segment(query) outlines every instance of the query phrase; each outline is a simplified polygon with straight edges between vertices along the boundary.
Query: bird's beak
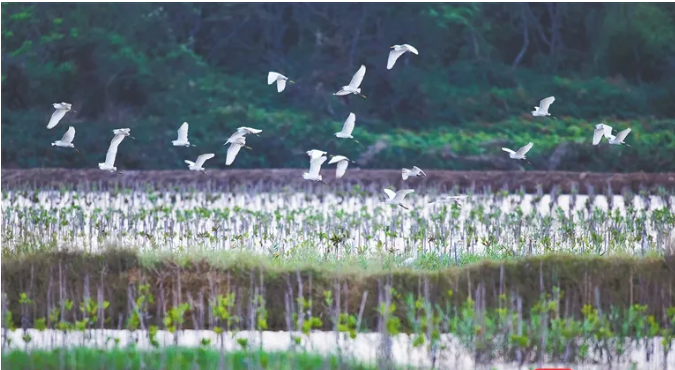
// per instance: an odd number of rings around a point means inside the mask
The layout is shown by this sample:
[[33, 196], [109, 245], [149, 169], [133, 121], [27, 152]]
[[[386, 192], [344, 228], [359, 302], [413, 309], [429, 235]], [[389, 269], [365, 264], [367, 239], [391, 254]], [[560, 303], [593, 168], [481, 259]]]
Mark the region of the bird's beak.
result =
[[392, 49], [396, 46], [391, 46], [390, 48]]
[[207, 175], [207, 173], [206, 172], [202, 170], [203, 171], [199, 171], [205, 175]]
[[75, 152], [79, 154], [80, 154], [79, 150], [75, 149]]
[[130, 137], [130, 138], [136, 140], [135, 137], [131, 136]]
[[365, 95], [361, 94], [359, 95], [362, 96], [365, 100], [367, 97]]
[[291, 80], [289, 80], [289, 83], [294, 84], [295, 82]]
[[253, 149], [249, 146], [245, 146], [246, 149], [252, 150]]

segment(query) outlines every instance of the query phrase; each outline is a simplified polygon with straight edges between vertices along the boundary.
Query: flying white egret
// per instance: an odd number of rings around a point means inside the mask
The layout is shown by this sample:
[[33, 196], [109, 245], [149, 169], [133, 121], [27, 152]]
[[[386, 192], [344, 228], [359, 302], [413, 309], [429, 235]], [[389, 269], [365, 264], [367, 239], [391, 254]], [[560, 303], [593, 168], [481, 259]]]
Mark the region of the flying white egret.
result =
[[278, 92], [280, 93], [285, 89], [287, 80], [290, 83], [294, 83], [294, 81], [290, 80], [285, 76], [279, 73], [270, 71], [268, 74], [268, 85], [270, 85], [276, 82]]
[[228, 148], [226, 160], [226, 165], [231, 165], [235, 159], [241, 148], [244, 147], [250, 150], [253, 148], [246, 146], [244, 135], [236, 138], [230, 143], [230, 147]]
[[611, 135], [612, 129], [612, 127], [601, 123], [595, 126], [595, 128], [593, 138], [593, 145], [598, 145], [601, 140], [603, 136], [608, 139]]
[[106, 156], [105, 163], [99, 163], [98, 165], [101, 170], [112, 172], [117, 172], [119, 175], [120, 173], [114, 165], [119, 144], [122, 142], [126, 135], [118, 134], [120, 135], [115, 135], [111, 142], [108, 150]]
[[391, 46], [391, 50], [388, 58], [387, 69], [392, 69], [395, 63], [400, 56], [407, 52], [410, 52], [418, 55], [417, 49], [412, 46], [408, 44], [404, 44], [402, 45], [397, 45]]
[[314, 149], [306, 152], [306, 153], [310, 158], [310, 160], [316, 159], [321, 157], [327, 154], [327, 152]]
[[197, 157], [196, 163], [188, 160], [183, 161], [188, 165], [189, 170], [194, 171], [199, 171], [203, 173], [203, 174], [207, 174], [204, 170], [203, 166], [206, 160], [213, 158], [216, 155], [213, 153], [206, 153], [208, 154], [203, 154]]
[[56, 109], [53, 113], [47, 126], [48, 129], [55, 127], [64, 116], [67, 112], [71, 111], [72, 104], [63, 102], [59, 103], [53, 103], [53, 107]]
[[[232, 143], [237, 141], [239, 137], [244, 137], [248, 134], [252, 134], [258, 136], [263, 131], [261, 130], [248, 127], [239, 127], [230, 137], [223, 146], [229, 144], [227, 143]], [[246, 148], [250, 149], [250, 146]]]
[[130, 138], [135, 140], [136, 139], [132, 136], [130, 136], [130, 128], [123, 128], [119, 129], [114, 129], [113, 132], [116, 136], [117, 135], [129, 136]]
[[330, 164], [337, 163], [336, 172], [336, 179], [338, 179], [343, 177], [347, 169], [348, 165], [350, 161], [347, 157], [339, 155], [337, 155], [332, 157], [330, 161], [327, 163]]
[[406, 189], [400, 190], [397, 192], [395, 192], [389, 189], [384, 189], [384, 191], [387, 195], [389, 199], [385, 201], [385, 203], [398, 205], [405, 209], [410, 209], [401, 204], [406, 195], [414, 192], [414, 190], [412, 189]]
[[455, 196], [444, 195], [439, 198], [435, 201], [427, 204], [429, 206], [437, 204], [442, 204], [453, 203], [459, 207], [461, 208], [462, 206], [461, 200], [462, 201], [467, 198], [467, 195], [463, 195]]
[[366, 98], [366, 96], [361, 93], [361, 88], [359, 87], [365, 75], [366, 69], [365, 65], [361, 65], [359, 69], [354, 75], [352, 79], [348, 85], [341, 88], [338, 92], [333, 94], [334, 95], [342, 96], [352, 94], [363, 96], [361, 97]]
[[339, 138], [347, 138], [352, 139], [356, 142], [360, 144], [361, 143], [352, 136], [352, 131], [354, 130], [355, 124], [355, 115], [354, 113], [350, 113], [348, 117], [345, 121], [344, 123], [341, 131], [337, 133], [335, 133], [335, 136]]
[[531, 164], [528, 160], [527, 162], [525, 155], [527, 154], [534, 144], [531, 142], [526, 145], [522, 147], [516, 152], [510, 149], [502, 147], [502, 150], [509, 153], [509, 156], [511, 159], [524, 160], [529, 164]]
[[411, 169], [402, 168], [402, 178], [403, 180], [407, 180], [410, 176], [415, 177], [426, 177], [426, 174], [419, 168], [415, 166]]
[[53, 146], [72, 148], [74, 148], [76, 152], [78, 153], [80, 152], [76, 149], [75, 149], [74, 144], [72, 144], [75, 134], [75, 128], [71, 126], [70, 126], [66, 133], [63, 136], [61, 140], [58, 140], [50, 144]]
[[631, 131], [631, 127], [626, 129], [620, 132], [615, 136], [610, 134], [608, 140], [609, 138], [608, 143], [612, 145], [622, 145], [631, 146], [624, 142], [624, 140]]
[[328, 185], [327, 183], [322, 180], [322, 176], [319, 173], [322, 165], [328, 158], [324, 156], [321, 156], [317, 158], [310, 159], [310, 167], [309, 172], [303, 173], [303, 178], [306, 180], [316, 181]]
[[188, 126], [189, 126], [187, 122], [184, 122], [177, 131], [177, 140], [172, 141], [173, 146], [182, 146], [186, 147], [195, 146], [197, 145], [192, 145], [188, 140]]
[[550, 106], [555, 100], [556, 99], [552, 96], [548, 97], [541, 100], [538, 107], [536, 106], [534, 107], [535, 109], [532, 113], [533, 116], [550, 116], [550, 113], [548, 113], [548, 110]]

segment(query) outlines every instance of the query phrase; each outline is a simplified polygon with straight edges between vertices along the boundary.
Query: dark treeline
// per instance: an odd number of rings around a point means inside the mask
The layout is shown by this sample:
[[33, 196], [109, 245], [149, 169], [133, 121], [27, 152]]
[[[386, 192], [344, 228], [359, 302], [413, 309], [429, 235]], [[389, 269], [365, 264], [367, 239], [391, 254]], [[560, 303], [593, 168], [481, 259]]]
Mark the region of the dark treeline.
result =
[[[211, 151], [217, 155], [207, 166], [225, 168], [223, 143], [237, 126], [263, 128], [262, 137], [247, 140], [255, 151], [242, 151], [232, 167], [307, 167], [304, 151], [315, 148], [348, 156], [367, 168], [393, 168], [415, 164], [424, 168], [467, 169], [517, 169], [521, 164], [507, 158], [500, 148], [536, 143], [529, 157], [538, 170], [631, 171], [675, 171], [675, 3], [416, 3], [412, 4], [314, 3], [2, 3], [2, 166], [7, 168], [36, 167], [95, 168], [104, 158], [114, 128], [130, 127], [137, 141], [124, 140], [116, 161], [119, 169], [184, 168], [183, 160]], [[629, 147], [591, 146], [593, 125], [602, 121], [619, 130], [630, 126]], [[368, 68], [361, 88], [368, 98], [332, 96], [339, 87], [346, 84], [362, 63]], [[385, 69], [390, 45], [407, 43], [417, 47], [419, 55], [403, 55], [392, 70]], [[68, 101], [78, 113], [69, 113], [52, 131], [45, 128], [53, 109], [51, 103]], [[357, 115], [355, 135], [363, 145], [333, 137], [351, 111]], [[277, 71], [296, 81], [280, 94], [266, 83], [267, 71]], [[60, 138], [71, 124], [77, 131], [74, 142], [82, 154], [49, 145]], [[558, 120], [528, 114], [541, 98], [552, 95], [557, 97], [550, 111]], [[197, 148], [171, 148], [181, 122], [190, 122], [190, 140]]]

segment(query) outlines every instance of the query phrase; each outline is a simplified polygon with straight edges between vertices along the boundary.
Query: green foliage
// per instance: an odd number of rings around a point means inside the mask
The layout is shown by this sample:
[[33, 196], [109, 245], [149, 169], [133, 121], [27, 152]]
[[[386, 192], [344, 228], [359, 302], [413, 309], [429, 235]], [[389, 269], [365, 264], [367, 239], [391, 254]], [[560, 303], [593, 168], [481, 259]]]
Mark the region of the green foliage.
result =
[[[130, 348], [102, 351], [97, 349], [79, 348], [50, 350], [52, 351], [37, 350], [29, 352], [19, 351], [2, 351], [2, 366], [18, 370], [31, 370], [37, 367], [44, 370], [56, 370], [65, 368], [75, 370], [85, 370], [99, 368], [104, 364], [106, 369], [112, 370], [123, 369], [139, 370], [148, 368], [153, 369], [176, 370], [188, 369], [211, 370], [221, 369], [232, 370], [242, 370], [251, 368], [250, 360], [265, 362], [265, 368], [283, 370], [299, 369], [306, 370], [315, 370], [326, 369], [327, 364], [335, 364], [339, 360], [334, 356], [326, 357], [308, 353], [282, 352], [266, 352], [228, 351], [222, 354], [216, 350], [204, 348], [199, 349], [175, 347], [158, 349], [150, 351], [141, 351]], [[340, 369], [349, 370], [373, 370], [378, 368], [374, 365], [368, 366], [342, 359]]]
[[[213, 166], [222, 167], [225, 140], [239, 125], [263, 128], [262, 137], [248, 140], [254, 151], [240, 153], [233, 168], [306, 167], [303, 152], [313, 147], [344, 155], [369, 168], [397, 167], [415, 160], [430, 168], [463, 169], [512, 169], [518, 166], [504, 159], [499, 147], [535, 142], [533, 157], [537, 169], [600, 171], [675, 171], [670, 155], [675, 149], [673, 130], [675, 84], [672, 60], [675, 50], [675, 8], [668, 3], [622, 4], [543, 3], [539, 4], [406, 4], [396, 7], [386, 4], [271, 4], [48, 4], [8, 3], [2, 5], [3, 166], [92, 168], [103, 159], [113, 128], [130, 127], [139, 141], [122, 143], [118, 163], [122, 169], [184, 169], [183, 161], [207, 150], [217, 153]], [[634, 128], [628, 139], [631, 149], [589, 145], [593, 125], [602, 121], [619, 128]], [[339, 98], [331, 95], [363, 63], [369, 68], [362, 87], [369, 99]], [[407, 42], [416, 46], [422, 54], [402, 57], [390, 72], [383, 67], [388, 45]], [[71, 101], [78, 113], [69, 113], [54, 130], [44, 129], [52, 111], [51, 102]], [[357, 114], [355, 136], [365, 146], [333, 137], [350, 111]], [[298, 81], [279, 94], [264, 82], [267, 71], [276, 70]], [[196, 149], [170, 147], [179, 124], [190, 122], [190, 141], [198, 145]], [[61, 137], [69, 125], [76, 127], [75, 144], [82, 154], [48, 145]], [[528, 115], [541, 98], [556, 95], [551, 111], [558, 121]], [[523, 30], [529, 35], [529, 45], [523, 49]], [[552, 159], [562, 144], [562, 159]], [[373, 154], [359, 158], [370, 146]], [[385, 143], [383, 150], [374, 149], [376, 143]], [[560, 27], [552, 27], [551, 13]], [[402, 30], [416, 29], [414, 37]], [[522, 58], [513, 59], [522, 47]]]

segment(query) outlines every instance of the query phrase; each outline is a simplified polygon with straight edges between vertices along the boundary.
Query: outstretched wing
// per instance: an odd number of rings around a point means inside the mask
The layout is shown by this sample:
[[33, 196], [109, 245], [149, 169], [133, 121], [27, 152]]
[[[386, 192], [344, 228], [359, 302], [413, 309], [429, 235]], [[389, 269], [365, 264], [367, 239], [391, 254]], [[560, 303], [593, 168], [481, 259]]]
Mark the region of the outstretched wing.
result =
[[197, 167], [202, 167], [206, 160], [213, 158], [216, 155], [213, 153], [206, 153], [208, 154], [203, 154], [198, 157], [195, 163]]
[[63, 136], [61, 140], [64, 143], [68, 143], [68, 144], [72, 143], [73, 140], [75, 135], [75, 131], [74, 127], [70, 126], [66, 133]]
[[262, 130], [248, 127], [240, 127], [236, 130], [243, 135], [250, 134], [258, 134], [262, 132]]
[[391, 50], [388, 57], [387, 68], [388, 69], [392, 69], [395, 63], [400, 56], [405, 53], [405, 50], [398, 50], [400, 51], [395, 50]]
[[553, 96], [542, 99], [543, 100], [540, 101], [539, 108], [541, 111], [546, 112], [548, 111], [549, 107], [555, 100], [555, 98]]
[[285, 89], [286, 85], [286, 80], [284, 79], [278, 79], [277, 82], [277, 89], [279, 93], [283, 91]]
[[532, 142], [531, 142], [526, 145], [522, 147], [518, 150], [516, 154], [519, 156], [523, 156], [532, 148], [533, 144]]
[[426, 175], [423, 170], [422, 170], [418, 167], [417, 166], [413, 166], [413, 170], [416, 171], [424, 176], [426, 176]]
[[409, 194], [414, 192], [414, 189], [406, 189], [402, 190], [399, 190], [395, 195], [394, 201], [400, 202]]
[[605, 130], [601, 127], [602, 128], [596, 128], [594, 131], [592, 144], [594, 145], [598, 145], [604, 135]]
[[348, 167], [349, 161], [347, 160], [342, 160], [337, 163], [336, 172], [336, 178], [340, 178], [344, 176]]
[[366, 69], [365, 65], [361, 65], [359, 69], [354, 75], [352, 79], [349, 84], [349, 88], [350, 87], [355, 89], [359, 87], [365, 75]]
[[307, 153], [310, 158], [310, 160], [313, 160], [318, 158], [326, 154], [326, 152], [314, 149], [307, 152]]
[[318, 176], [321, 168], [321, 166], [327, 159], [327, 157], [323, 156], [316, 158], [310, 160], [310, 165], [309, 174], [313, 176]]
[[507, 148], [502, 147], [502, 150], [511, 154], [514, 154], [517, 153], [512, 150]]
[[56, 126], [59, 122], [65, 115], [67, 112], [67, 110], [60, 108], [62, 109], [56, 109], [53, 113], [47, 126], [48, 130]]
[[177, 132], [178, 133], [177, 140], [178, 141], [184, 142], [188, 141], [188, 123], [184, 122], [180, 127]]
[[620, 132], [616, 135], [616, 139], [621, 142], [623, 142], [623, 141], [631, 131], [630, 127]]
[[125, 137], [124, 135], [116, 135], [111, 141], [109, 148], [106, 155], [105, 165], [109, 167], [114, 167], [114, 164], [116, 157], [118, 147]]
[[328, 163], [329, 164], [331, 164], [339, 162], [343, 160], [349, 161], [348, 160], [348, 158], [344, 156], [340, 155], [336, 155], [335, 157], [334, 155]]
[[394, 199], [394, 198], [396, 195], [397, 194], [393, 191], [389, 189], [383, 189], [384, 191], [387, 195], [389, 199]]
[[351, 135], [355, 125], [355, 115], [354, 113], [350, 113], [348, 117], [343, 124], [342, 133], [349, 135]]
[[245, 133], [238, 130], [238, 131], [234, 133], [230, 136], [226, 142], [226, 144], [235, 142], [238, 138], [244, 137]]
[[270, 85], [276, 81], [280, 75], [279, 73], [275, 72], [269, 72], [268, 75], [268, 80], [267, 78], [268, 85]]
[[417, 55], [419, 54], [417, 49], [411, 45], [407, 44], [402, 45], [405, 47], [406, 47], [407, 50]]
[[232, 164], [243, 145], [242, 145], [235, 143], [231, 143], [231, 144], [227, 151], [226, 164], [228, 166]]

